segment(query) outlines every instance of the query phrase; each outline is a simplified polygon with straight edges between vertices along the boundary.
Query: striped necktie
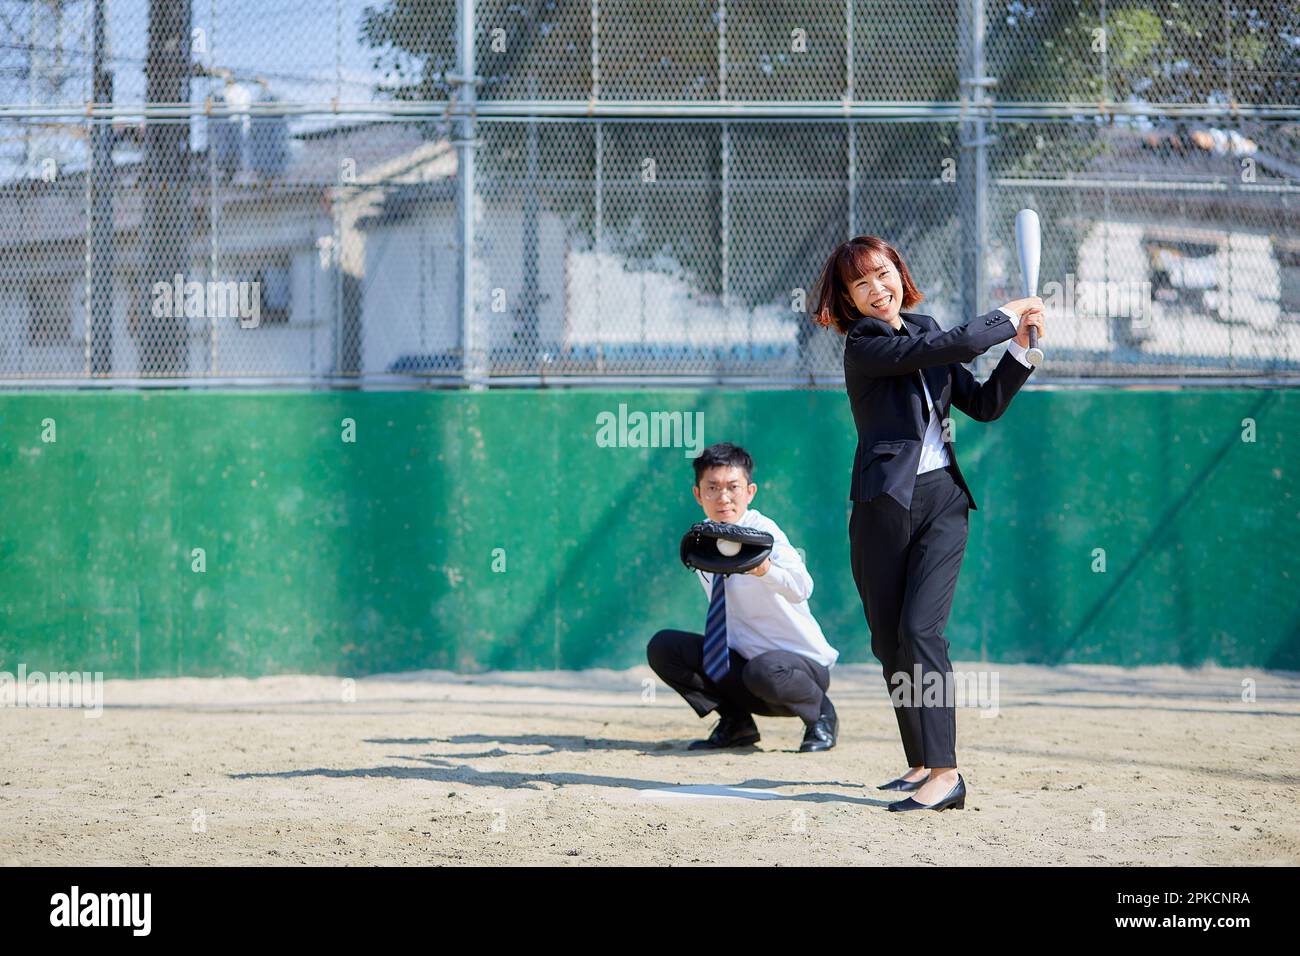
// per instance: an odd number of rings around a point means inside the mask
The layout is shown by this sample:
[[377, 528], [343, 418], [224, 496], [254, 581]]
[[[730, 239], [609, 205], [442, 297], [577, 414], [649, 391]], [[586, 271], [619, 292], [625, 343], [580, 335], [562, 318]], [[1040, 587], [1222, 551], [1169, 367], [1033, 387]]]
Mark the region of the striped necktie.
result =
[[725, 587], [725, 575], [714, 573], [711, 600], [707, 616], [703, 650], [703, 657], [705, 673], [714, 683], [719, 683], [729, 670], [729, 653], [726, 636]]

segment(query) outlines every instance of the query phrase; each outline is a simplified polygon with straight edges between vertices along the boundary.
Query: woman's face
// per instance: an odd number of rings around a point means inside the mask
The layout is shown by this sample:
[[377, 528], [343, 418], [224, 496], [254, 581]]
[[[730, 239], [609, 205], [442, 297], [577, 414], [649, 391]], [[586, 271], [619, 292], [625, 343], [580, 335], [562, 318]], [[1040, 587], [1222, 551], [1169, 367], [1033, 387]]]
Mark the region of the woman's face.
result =
[[876, 253], [867, 272], [849, 284], [849, 292], [859, 312], [865, 316], [872, 316], [893, 325], [900, 312], [903, 293], [901, 276], [889, 258]]

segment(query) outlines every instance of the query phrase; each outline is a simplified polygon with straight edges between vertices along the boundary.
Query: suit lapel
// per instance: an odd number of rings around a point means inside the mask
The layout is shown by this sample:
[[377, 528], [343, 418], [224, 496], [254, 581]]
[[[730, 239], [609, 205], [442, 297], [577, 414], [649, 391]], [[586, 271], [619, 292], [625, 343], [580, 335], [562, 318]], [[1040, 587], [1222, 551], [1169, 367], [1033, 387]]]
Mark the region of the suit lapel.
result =
[[[923, 425], [928, 425], [928, 415], [924, 392], [927, 387], [938, 413], [939, 391], [934, 373], [938, 370], [929, 367], [918, 370], [914, 378], [920, 388], [924, 379], [924, 385], [921, 395], [921, 412]], [[899, 315], [910, 335], [917, 336], [923, 335], [926, 330], [920, 324], [905, 316]]]
[[[920, 390], [923, 384], [929, 390], [937, 412], [942, 413], [940, 406], [942, 399], [942, 385], [946, 383], [947, 375], [945, 369], [929, 367], [913, 373], [912, 379]], [[901, 320], [911, 335], [923, 335], [928, 329], [906, 315], [900, 314]], [[874, 334], [895, 334], [891, 328], [872, 318], [864, 317], [859, 319], [859, 323], [874, 323], [869, 326]], [[928, 417], [923, 390], [921, 396], [921, 414], [923, 427], [928, 423]]]

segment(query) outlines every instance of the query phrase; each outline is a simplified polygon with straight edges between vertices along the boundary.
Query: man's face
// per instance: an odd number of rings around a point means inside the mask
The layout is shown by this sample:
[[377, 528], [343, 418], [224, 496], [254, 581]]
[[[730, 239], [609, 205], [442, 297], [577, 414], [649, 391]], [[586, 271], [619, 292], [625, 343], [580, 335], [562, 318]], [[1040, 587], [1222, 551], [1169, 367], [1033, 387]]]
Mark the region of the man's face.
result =
[[744, 513], [756, 492], [757, 485], [749, 481], [743, 469], [736, 466], [716, 466], [706, 470], [702, 475], [698, 484], [693, 487], [694, 496], [703, 509], [707, 517], [715, 521], [734, 524]]
[[889, 258], [877, 253], [865, 274], [849, 284], [849, 291], [858, 310], [863, 316], [871, 316], [892, 324], [900, 312], [903, 292], [901, 276]]

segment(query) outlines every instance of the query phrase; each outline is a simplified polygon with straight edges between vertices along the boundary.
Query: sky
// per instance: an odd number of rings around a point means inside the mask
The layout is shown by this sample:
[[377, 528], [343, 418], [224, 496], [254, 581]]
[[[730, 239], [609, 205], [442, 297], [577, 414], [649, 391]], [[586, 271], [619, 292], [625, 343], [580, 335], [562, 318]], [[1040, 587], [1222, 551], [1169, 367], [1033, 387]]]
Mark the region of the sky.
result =
[[[192, 0], [192, 59], [205, 66], [230, 71], [241, 86], [235, 92], [244, 100], [269, 96], [285, 101], [327, 104], [336, 97], [344, 104], [367, 103], [382, 99], [374, 93], [384, 76], [372, 65], [377, 52], [360, 41], [360, 25], [364, 8], [384, 0]], [[90, 98], [90, 63], [93, 44], [93, 0], [0, 0], [0, 103], [7, 105], [80, 105]], [[125, 107], [144, 103], [149, 0], [107, 0], [109, 61], [114, 77], [114, 103]], [[0, 123], [0, 178], [35, 174], [31, 156], [55, 154], [62, 169], [76, 168], [85, 162], [84, 120], [75, 116], [62, 120], [71, 128], [40, 127], [12, 122]], [[192, 101], [197, 104], [226, 88], [224, 80], [199, 78], [192, 82]], [[338, 116], [294, 117], [289, 123], [294, 132], [343, 122]], [[43, 56], [46, 74], [65, 78], [34, 90], [29, 74]], [[203, 148], [206, 128], [202, 122], [193, 124], [193, 146]], [[61, 17], [48, 12], [61, 8]]]
[[[368, 3], [382, 5], [383, 0], [189, 0], [192, 6], [194, 59], [202, 64], [234, 70], [242, 78], [262, 76], [277, 87], [278, 94], [295, 98], [330, 99], [340, 77], [345, 98], [366, 99], [377, 77], [372, 65], [374, 52], [359, 41], [362, 13]], [[94, 0], [0, 0], [0, 100], [10, 103], [27, 101], [33, 94], [25, 74], [36, 58], [62, 63], [68, 79], [54, 97], [70, 103], [82, 103], [88, 95]], [[144, 65], [147, 48], [149, 0], [103, 0], [107, 8], [110, 57], [119, 103], [140, 103], [144, 96]], [[48, 99], [52, 94], [36, 93], [37, 99]]]

